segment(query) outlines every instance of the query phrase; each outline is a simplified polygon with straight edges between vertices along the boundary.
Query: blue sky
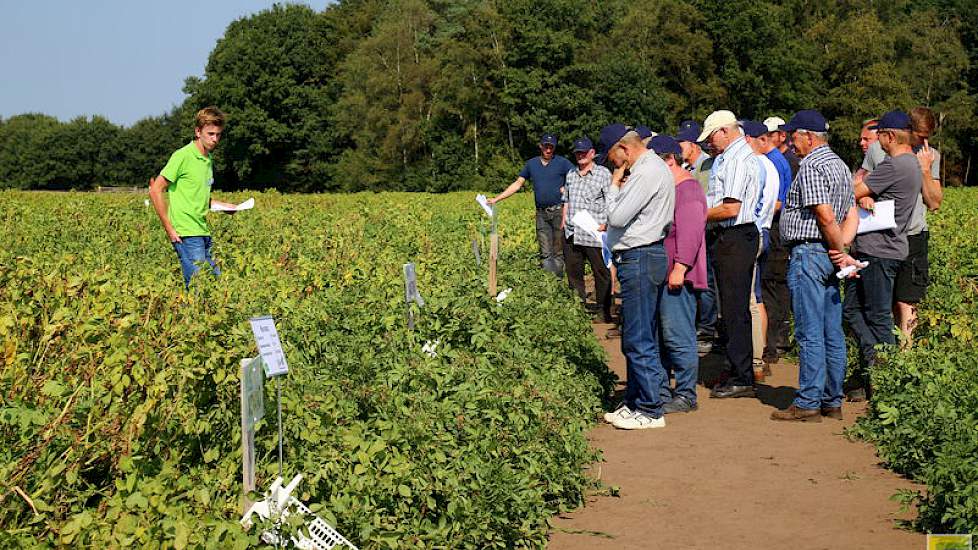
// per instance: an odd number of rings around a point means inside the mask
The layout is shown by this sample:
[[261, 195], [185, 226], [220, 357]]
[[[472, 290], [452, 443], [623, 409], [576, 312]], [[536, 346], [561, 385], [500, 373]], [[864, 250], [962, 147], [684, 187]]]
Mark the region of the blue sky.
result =
[[[118, 124], [129, 125], [143, 117], [162, 114], [184, 99], [182, 88], [186, 76], [202, 75], [209, 54], [230, 22], [269, 7], [276, 2], [257, 0], [168, 0], [157, 2], [138, 0], [0, 0], [0, 116], [5, 118], [25, 112], [41, 112], [66, 120], [82, 115], [101, 115]], [[288, 2], [306, 4], [321, 12], [329, 0], [295, 0]]]

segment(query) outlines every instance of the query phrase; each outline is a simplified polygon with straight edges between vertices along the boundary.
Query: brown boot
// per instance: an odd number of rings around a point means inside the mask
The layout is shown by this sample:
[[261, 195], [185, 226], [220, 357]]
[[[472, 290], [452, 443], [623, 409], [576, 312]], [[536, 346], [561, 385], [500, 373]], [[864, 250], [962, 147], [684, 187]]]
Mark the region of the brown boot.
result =
[[771, 414], [771, 419], [781, 421], [812, 422], [822, 422], [821, 410], [817, 409], [803, 409], [792, 405], [787, 409], [776, 411]]
[[838, 420], [843, 420], [842, 406], [838, 407], [822, 407], [820, 412], [822, 416], [827, 417]]

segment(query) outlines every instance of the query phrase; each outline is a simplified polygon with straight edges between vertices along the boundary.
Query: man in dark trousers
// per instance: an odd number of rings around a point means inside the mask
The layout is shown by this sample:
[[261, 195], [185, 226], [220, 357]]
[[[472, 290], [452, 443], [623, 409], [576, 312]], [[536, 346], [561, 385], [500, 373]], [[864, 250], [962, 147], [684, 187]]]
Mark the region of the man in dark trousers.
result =
[[515, 181], [496, 197], [488, 199], [488, 203], [493, 205], [509, 197], [521, 189], [527, 180], [532, 180], [536, 209], [536, 226], [541, 264], [542, 268], [561, 278], [564, 270], [562, 216], [563, 205], [562, 198], [562, 191], [567, 173], [575, 168], [574, 164], [562, 156], [555, 154], [557, 139], [554, 134], [547, 133], [542, 135], [539, 143], [540, 155], [527, 161]]

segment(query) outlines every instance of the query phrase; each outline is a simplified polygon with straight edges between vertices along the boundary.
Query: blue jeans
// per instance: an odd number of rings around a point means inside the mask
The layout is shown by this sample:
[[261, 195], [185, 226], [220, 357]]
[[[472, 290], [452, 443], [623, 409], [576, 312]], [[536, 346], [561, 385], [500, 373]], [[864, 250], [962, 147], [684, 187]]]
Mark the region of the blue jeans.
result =
[[205, 262], [210, 265], [211, 271], [215, 276], [220, 275], [220, 271], [211, 256], [212, 239], [208, 236], [192, 236], [190, 237], [181, 237], [181, 242], [175, 242], [171, 243], [177, 254], [181, 267], [185, 285], [188, 289], [191, 279], [200, 269], [201, 263]]
[[564, 232], [561, 228], [562, 214], [562, 205], [558, 204], [547, 208], [537, 208], [535, 219], [540, 261], [543, 269], [552, 273], [559, 278], [563, 278], [564, 266]]
[[697, 335], [705, 341], [711, 341], [715, 338], [718, 318], [717, 288], [715, 275], [714, 254], [713, 247], [707, 246], [707, 260], [706, 264], [707, 278], [707, 289], [695, 291], [697, 302]]
[[696, 385], [698, 374], [698, 361], [696, 325], [696, 293], [688, 284], [677, 290], [670, 290], [666, 284], [661, 286], [658, 308], [661, 340], [660, 347], [662, 362], [665, 372], [673, 371], [676, 380], [675, 389], [670, 391], [668, 374], [663, 377], [663, 385], [660, 394], [666, 402], [677, 396], [684, 397], [694, 404], [696, 403]]
[[794, 246], [790, 252], [787, 279], [795, 321], [795, 337], [799, 347], [799, 386], [794, 403], [796, 407], [806, 409], [841, 406], [847, 359], [844, 333], [842, 327], [842, 304], [835, 269], [828, 256], [824, 245], [820, 243], [808, 243]]
[[875, 361], [877, 344], [895, 344], [894, 327], [892, 314], [894, 281], [902, 261], [855, 254], [856, 258], [869, 263], [867, 267], [861, 270], [859, 278], [848, 279], [845, 285], [844, 318], [857, 341], [860, 353], [860, 364], [856, 371], [857, 379], [868, 384], [868, 371]]
[[667, 265], [666, 253], [662, 242], [613, 253], [621, 289], [622, 305], [621, 309], [622, 323], [621, 350], [626, 359], [626, 384], [625, 403], [630, 409], [640, 411], [655, 417], [662, 416], [662, 402], [659, 392], [666, 374], [662, 366], [658, 348], [657, 307], [659, 290], [665, 280]]

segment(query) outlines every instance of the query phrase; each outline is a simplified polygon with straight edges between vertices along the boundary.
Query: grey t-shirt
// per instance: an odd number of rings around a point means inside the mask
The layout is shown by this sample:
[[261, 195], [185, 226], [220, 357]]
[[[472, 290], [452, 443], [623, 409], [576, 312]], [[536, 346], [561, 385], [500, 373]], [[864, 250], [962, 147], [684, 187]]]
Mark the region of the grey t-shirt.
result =
[[859, 253], [875, 257], [900, 260], [905, 259], [908, 253], [908, 243], [907, 238], [913, 207], [921, 192], [921, 172], [916, 156], [910, 153], [885, 158], [866, 179], [865, 183], [873, 193], [876, 201], [894, 200], [896, 228], [857, 235], [853, 243], [853, 249]]
[[[908, 228], [908, 235], [916, 235], [928, 230], [926, 219], [927, 210], [923, 201], [922, 194], [917, 199], [911, 217], [910, 224]], [[886, 158], [886, 154], [879, 142], [877, 141], [871, 144], [865, 156], [861, 167], [871, 173]], [[940, 163], [941, 157], [940, 153], [936, 148], [932, 148], [934, 154], [934, 158], [931, 167], [931, 176], [933, 179], [940, 180]]]

